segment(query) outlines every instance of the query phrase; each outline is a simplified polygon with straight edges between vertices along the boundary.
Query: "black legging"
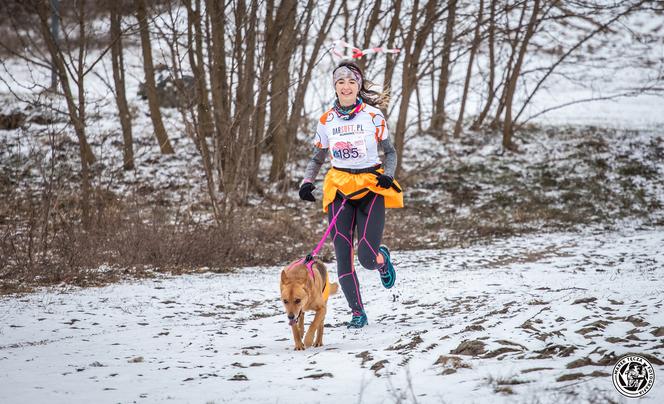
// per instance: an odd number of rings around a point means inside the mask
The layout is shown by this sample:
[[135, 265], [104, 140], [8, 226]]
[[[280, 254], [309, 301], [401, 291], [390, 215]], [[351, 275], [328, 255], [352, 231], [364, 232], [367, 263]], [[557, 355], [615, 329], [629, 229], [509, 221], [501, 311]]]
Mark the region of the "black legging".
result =
[[[355, 272], [353, 254], [353, 238], [357, 229], [358, 241], [358, 259], [363, 267], [374, 270], [379, 268], [384, 264], [376, 262], [384, 228], [385, 212], [384, 196], [370, 192], [359, 200], [351, 200], [347, 201], [337, 219], [336, 223], [331, 232], [333, 239], [337, 263], [338, 278], [345, 296], [352, 311], [356, 314], [364, 309], [361, 297], [358, 279]], [[338, 212], [342, 202], [342, 198], [338, 194], [334, 201], [329, 206], [328, 213], [329, 221]]]

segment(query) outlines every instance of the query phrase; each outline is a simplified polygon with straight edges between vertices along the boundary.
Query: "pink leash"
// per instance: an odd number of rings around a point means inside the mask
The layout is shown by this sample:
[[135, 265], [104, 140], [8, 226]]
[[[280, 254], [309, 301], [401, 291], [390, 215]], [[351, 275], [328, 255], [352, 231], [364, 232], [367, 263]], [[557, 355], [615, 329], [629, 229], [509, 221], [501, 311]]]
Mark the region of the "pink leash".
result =
[[[309, 273], [312, 278], [314, 277], [313, 269], [313, 265], [316, 257], [322, 248], [325, 242], [336, 222], [339, 215], [343, 209], [346, 202], [353, 197], [362, 193], [369, 190], [367, 188], [363, 188], [348, 195], [342, 195], [343, 199], [339, 209], [330, 222], [330, 223], [322, 238], [318, 244], [312, 252], [303, 259], [297, 261], [295, 264], [298, 264], [304, 262], [307, 268]], [[340, 195], [342, 193], [338, 191]]]

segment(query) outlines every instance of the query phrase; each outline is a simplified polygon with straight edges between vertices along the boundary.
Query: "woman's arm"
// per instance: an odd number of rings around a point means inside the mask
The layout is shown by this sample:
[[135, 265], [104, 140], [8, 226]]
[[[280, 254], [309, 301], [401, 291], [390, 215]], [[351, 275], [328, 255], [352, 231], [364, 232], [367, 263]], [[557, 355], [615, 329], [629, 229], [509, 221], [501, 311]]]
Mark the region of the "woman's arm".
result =
[[397, 164], [397, 154], [395, 149], [391, 142], [387, 138], [380, 141], [379, 144], [382, 148], [384, 152], [385, 156], [385, 160], [383, 163], [384, 170], [384, 174], [393, 178], [394, 176]]
[[314, 154], [307, 165], [302, 183], [310, 182], [314, 182], [319, 171], [321, 167], [325, 161], [326, 156], [328, 152], [328, 148], [321, 148], [315, 147]]

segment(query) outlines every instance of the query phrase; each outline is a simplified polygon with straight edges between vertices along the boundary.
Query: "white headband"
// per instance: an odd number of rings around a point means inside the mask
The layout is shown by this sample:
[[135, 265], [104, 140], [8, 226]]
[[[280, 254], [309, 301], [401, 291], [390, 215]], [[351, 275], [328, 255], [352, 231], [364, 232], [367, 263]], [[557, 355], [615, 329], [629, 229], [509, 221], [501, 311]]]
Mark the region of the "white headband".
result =
[[333, 76], [333, 80], [334, 84], [341, 79], [352, 79], [357, 82], [360, 89], [362, 88], [362, 79], [359, 73], [358, 73], [346, 66], [341, 66], [334, 71]]

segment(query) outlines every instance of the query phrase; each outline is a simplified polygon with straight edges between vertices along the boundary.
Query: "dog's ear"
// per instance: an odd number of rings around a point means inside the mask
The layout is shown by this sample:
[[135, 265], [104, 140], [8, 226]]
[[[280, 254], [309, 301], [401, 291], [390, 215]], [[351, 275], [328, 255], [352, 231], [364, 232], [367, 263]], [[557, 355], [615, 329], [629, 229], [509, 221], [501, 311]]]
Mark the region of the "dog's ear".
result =
[[286, 283], [288, 278], [287, 277], [286, 272], [287, 271], [283, 270], [281, 272], [281, 281], [282, 283]]

